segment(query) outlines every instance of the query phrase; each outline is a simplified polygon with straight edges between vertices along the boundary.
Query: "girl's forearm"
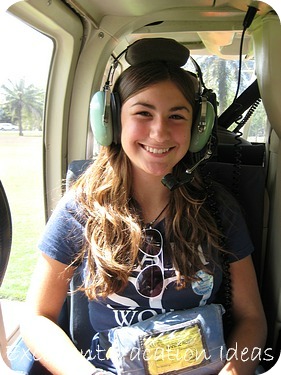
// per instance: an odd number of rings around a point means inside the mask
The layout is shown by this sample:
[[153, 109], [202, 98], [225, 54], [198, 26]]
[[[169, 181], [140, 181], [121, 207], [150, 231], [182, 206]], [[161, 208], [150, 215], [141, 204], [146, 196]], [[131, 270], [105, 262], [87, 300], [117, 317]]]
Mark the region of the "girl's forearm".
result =
[[22, 324], [22, 334], [25, 341], [31, 352], [37, 361], [38, 359], [53, 375], [78, 375], [76, 374], [90, 375], [95, 372], [95, 367], [78, 351], [72, 342], [62, 329], [48, 318], [41, 316], [35, 316], [28, 321]]
[[226, 364], [219, 374], [220, 375], [224, 375], [228, 374], [235, 375], [252, 375], [257, 367], [262, 357], [267, 333], [266, 324], [264, 319], [246, 319], [239, 323], [236, 324], [227, 342], [227, 347]]

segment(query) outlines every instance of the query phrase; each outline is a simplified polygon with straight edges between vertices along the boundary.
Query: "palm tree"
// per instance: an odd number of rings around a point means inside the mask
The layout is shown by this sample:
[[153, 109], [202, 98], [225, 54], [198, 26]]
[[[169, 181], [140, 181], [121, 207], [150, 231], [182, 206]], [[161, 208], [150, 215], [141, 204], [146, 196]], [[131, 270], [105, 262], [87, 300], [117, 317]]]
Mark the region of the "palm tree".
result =
[[8, 110], [12, 117], [14, 122], [19, 125], [19, 135], [22, 136], [23, 134], [23, 127], [24, 119], [28, 119], [29, 121], [32, 119], [39, 119], [41, 123], [43, 117], [44, 95], [44, 91], [35, 87], [33, 84], [27, 85], [26, 84], [24, 79], [20, 79], [19, 82], [13, 83], [10, 79], [8, 85], [2, 85], [1, 87], [4, 92], [5, 100], [4, 106], [6, 110]]

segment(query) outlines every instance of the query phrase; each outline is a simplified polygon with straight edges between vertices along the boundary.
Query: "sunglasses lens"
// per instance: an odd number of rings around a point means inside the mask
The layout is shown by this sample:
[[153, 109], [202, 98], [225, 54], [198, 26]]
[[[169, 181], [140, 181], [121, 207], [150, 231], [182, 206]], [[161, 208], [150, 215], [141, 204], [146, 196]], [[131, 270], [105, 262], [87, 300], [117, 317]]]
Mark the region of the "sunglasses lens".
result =
[[146, 229], [145, 232], [145, 236], [143, 244], [141, 250], [148, 255], [155, 256], [156, 256], [160, 253], [162, 245], [162, 240], [161, 236], [159, 232], [153, 229]]
[[146, 297], [155, 297], [159, 295], [162, 291], [163, 287], [163, 275], [162, 271], [160, 267], [156, 265], [152, 265], [147, 267], [143, 270], [142, 271], [137, 278], [136, 283], [136, 287], [140, 294]]

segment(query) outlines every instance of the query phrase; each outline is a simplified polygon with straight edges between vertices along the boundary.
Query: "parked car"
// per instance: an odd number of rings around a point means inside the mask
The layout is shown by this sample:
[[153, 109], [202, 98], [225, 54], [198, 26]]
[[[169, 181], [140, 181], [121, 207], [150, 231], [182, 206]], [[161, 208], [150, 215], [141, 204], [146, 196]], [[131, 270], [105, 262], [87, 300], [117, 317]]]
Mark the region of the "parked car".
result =
[[0, 123], [0, 130], [5, 131], [17, 130], [19, 129], [18, 126], [14, 125], [10, 123]]

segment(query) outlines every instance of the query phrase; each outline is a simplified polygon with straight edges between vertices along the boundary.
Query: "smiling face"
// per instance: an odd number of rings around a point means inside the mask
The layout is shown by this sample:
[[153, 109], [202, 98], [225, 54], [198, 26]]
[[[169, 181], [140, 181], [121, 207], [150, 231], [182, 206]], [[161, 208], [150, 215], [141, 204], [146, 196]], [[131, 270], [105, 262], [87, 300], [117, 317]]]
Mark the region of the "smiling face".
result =
[[138, 92], [123, 103], [121, 110], [121, 141], [122, 147], [132, 164], [133, 174], [145, 174], [162, 177], [167, 174], [172, 172], [173, 167], [183, 158], [189, 148], [192, 122], [192, 108], [190, 104], [176, 85], [171, 80], [167, 80], [152, 85]]

